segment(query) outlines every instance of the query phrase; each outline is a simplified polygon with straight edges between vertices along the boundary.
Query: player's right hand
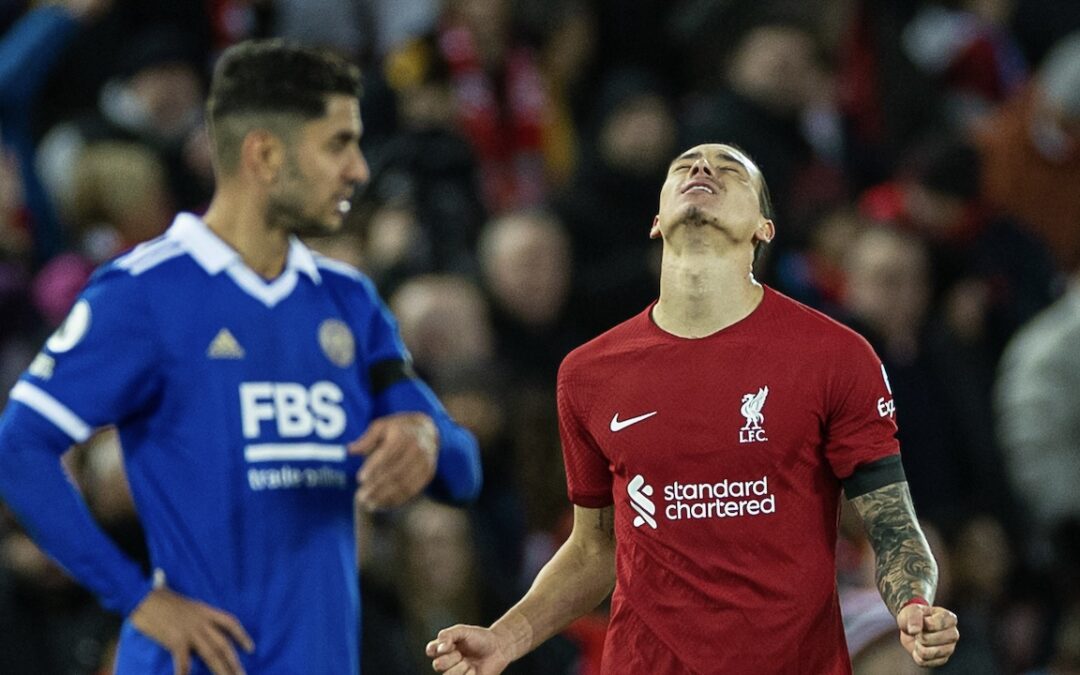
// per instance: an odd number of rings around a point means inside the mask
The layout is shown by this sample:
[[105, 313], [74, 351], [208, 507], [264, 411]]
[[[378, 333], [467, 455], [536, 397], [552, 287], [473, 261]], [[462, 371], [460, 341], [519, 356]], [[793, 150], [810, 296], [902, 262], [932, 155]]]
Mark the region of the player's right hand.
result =
[[918, 666], [929, 668], [940, 666], [946, 663], [954, 652], [959, 638], [956, 614], [942, 607], [921, 605], [912, 603], [902, 608], [897, 617], [901, 643]]
[[432, 666], [435, 671], [455, 675], [498, 675], [507, 667], [511, 659], [507, 657], [494, 632], [487, 628], [459, 624], [440, 631], [436, 639], [426, 645], [426, 655], [432, 659]]
[[167, 649], [172, 656], [176, 675], [189, 675], [193, 653], [201, 658], [214, 675], [243, 675], [244, 671], [237, 655], [234, 645], [238, 645], [250, 654], [254, 649], [253, 641], [235, 616], [206, 604], [180, 595], [162, 586], [151, 591], [133, 611], [130, 618], [134, 627]]

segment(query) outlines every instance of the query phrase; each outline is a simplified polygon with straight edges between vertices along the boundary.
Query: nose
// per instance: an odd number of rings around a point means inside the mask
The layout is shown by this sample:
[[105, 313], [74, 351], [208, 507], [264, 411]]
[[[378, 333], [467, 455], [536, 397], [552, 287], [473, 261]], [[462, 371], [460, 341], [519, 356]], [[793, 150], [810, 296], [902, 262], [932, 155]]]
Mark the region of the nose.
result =
[[357, 144], [347, 167], [347, 181], [360, 185], [366, 184], [370, 179], [370, 168], [362, 151]]
[[694, 161], [690, 168], [689, 175], [694, 176], [702, 173], [708, 176], [713, 176], [713, 170], [707, 159], [700, 157]]

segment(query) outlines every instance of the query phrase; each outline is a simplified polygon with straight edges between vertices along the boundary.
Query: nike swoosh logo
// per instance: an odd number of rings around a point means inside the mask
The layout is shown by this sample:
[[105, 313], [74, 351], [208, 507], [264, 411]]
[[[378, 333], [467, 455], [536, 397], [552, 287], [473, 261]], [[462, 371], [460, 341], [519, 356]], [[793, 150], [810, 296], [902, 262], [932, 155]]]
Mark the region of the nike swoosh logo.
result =
[[610, 430], [613, 432], [617, 432], [625, 428], [642, 421], [657, 414], [657, 411], [653, 411], [648, 413], [624, 420], [618, 420], [618, 412], [614, 415], [610, 423]]

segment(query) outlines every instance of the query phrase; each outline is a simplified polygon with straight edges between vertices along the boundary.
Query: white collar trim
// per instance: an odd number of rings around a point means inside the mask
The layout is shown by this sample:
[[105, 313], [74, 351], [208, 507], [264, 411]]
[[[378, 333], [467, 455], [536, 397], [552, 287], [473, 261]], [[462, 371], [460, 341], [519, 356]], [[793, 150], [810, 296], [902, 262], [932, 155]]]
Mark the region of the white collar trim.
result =
[[306, 274], [316, 285], [322, 282], [314, 257], [308, 248], [294, 236], [290, 237], [289, 249], [284, 270], [277, 278], [271, 281], [264, 280], [246, 265], [238, 253], [218, 237], [205, 223], [202, 219], [190, 213], [182, 212], [177, 215], [165, 236], [179, 243], [208, 274], [215, 275], [225, 271], [245, 292], [271, 307], [287, 297], [295, 287], [299, 273]]

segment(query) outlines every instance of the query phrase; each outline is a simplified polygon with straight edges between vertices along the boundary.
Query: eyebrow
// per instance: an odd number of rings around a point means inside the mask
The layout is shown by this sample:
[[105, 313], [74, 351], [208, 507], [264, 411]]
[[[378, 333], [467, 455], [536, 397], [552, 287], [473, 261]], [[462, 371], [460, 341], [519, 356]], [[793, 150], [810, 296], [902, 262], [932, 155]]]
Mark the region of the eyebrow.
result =
[[[732, 162], [736, 164], [744, 170], [748, 176], [752, 174], [751, 170], [737, 156], [725, 151], [721, 151], [717, 155], [720, 159]], [[699, 159], [704, 156], [701, 151], [693, 150], [685, 153], [672, 161], [669, 167], [669, 171], [676, 164], [682, 161]]]
[[341, 142], [346, 144], [359, 141], [362, 135], [352, 130], [341, 130], [331, 136], [331, 142]]

